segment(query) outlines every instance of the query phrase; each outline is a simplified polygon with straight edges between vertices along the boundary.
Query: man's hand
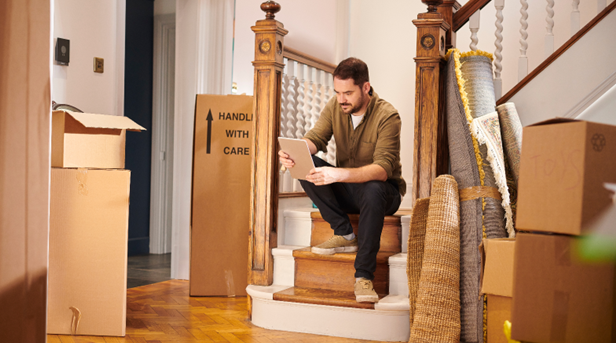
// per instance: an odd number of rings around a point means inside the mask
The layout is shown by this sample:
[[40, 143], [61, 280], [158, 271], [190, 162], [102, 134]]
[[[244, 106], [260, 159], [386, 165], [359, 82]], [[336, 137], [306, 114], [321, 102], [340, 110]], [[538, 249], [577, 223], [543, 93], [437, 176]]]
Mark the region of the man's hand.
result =
[[288, 154], [281, 150], [280, 150], [278, 154], [280, 163], [287, 169], [289, 169], [293, 167], [295, 163], [294, 162], [289, 156]]
[[348, 174], [348, 170], [342, 168], [324, 167], [319, 167], [311, 170], [309, 175], [306, 176], [306, 180], [316, 185], [326, 185], [334, 183], [343, 181]]

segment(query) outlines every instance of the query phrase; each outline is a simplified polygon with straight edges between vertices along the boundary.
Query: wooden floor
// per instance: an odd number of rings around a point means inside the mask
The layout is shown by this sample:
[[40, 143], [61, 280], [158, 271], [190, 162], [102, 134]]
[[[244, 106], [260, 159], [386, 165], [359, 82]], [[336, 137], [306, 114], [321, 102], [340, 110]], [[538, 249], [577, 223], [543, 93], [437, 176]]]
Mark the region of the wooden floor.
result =
[[104, 337], [48, 335], [48, 343], [89, 342], [123, 342], [150, 343], [185, 342], [257, 342], [261, 343], [282, 342], [339, 342], [343, 343], [358, 342], [375, 342], [365, 340], [349, 339], [262, 329], [253, 325], [247, 318], [246, 297], [229, 298], [225, 297], [189, 297], [189, 282], [182, 280], [172, 280], [129, 289], [127, 293], [127, 320], [126, 337]]

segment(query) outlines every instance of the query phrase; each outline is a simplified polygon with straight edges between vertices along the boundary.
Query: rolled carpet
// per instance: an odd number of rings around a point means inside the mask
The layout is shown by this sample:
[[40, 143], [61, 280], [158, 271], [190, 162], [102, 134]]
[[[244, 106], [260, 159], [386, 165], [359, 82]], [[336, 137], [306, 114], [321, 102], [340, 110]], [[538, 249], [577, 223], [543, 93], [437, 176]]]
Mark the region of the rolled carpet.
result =
[[408, 240], [407, 259], [407, 273], [409, 288], [410, 311], [409, 315], [410, 319], [410, 326], [413, 327], [414, 315], [423, 259], [425, 237], [429, 204], [429, 198], [424, 198], [416, 201], [411, 214], [410, 231]]
[[429, 203], [423, 252], [423, 258], [409, 341], [414, 343], [459, 342], [460, 338], [460, 295], [459, 291], [460, 249], [460, 227], [458, 186], [454, 178], [449, 175], [441, 175], [434, 180]]

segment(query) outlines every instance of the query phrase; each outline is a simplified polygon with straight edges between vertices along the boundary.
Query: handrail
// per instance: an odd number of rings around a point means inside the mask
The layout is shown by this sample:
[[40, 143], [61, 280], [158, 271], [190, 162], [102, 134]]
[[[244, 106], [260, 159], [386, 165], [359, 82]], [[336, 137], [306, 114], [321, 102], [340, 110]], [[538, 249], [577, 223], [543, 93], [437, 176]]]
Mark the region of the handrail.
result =
[[335, 71], [336, 65], [330, 63], [295, 49], [285, 46], [283, 52], [283, 57], [293, 60], [318, 69], [323, 70], [331, 74]]
[[503, 96], [497, 100], [497, 106], [508, 101], [532, 80], [544, 70], [561, 55], [571, 47], [605, 17], [616, 8], [616, 1], [613, 1], [601, 12], [567, 41], [557, 50], [553, 53], [545, 60]]
[[453, 18], [453, 25], [452, 29], [455, 33], [463, 26], [476, 11], [480, 10], [488, 4], [492, 0], [469, 0], [466, 4], [461, 7], [458, 11], [454, 13]]

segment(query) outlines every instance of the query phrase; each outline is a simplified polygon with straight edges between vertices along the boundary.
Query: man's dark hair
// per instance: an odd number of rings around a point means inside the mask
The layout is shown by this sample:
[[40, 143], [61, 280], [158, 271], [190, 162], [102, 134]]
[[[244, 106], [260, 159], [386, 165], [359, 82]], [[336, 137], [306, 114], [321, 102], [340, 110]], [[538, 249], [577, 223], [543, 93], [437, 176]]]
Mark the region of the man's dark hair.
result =
[[333, 73], [333, 77], [343, 80], [352, 79], [354, 80], [354, 84], [362, 87], [364, 83], [369, 81], [369, 74], [367, 65], [361, 60], [357, 58], [351, 57], [340, 62]]

